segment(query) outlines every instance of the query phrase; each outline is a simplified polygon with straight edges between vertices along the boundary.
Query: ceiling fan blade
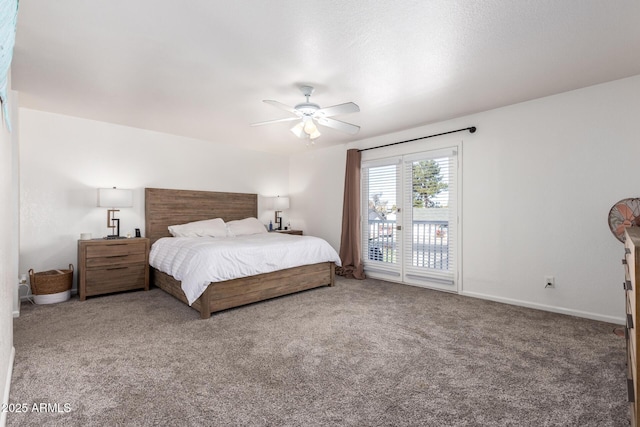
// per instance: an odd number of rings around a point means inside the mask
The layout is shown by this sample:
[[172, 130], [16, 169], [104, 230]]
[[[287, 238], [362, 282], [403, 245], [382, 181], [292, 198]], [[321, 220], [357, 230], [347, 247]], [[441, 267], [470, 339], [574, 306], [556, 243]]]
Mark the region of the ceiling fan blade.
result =
[[299, 117], [288, 117], [290, 118], [285, 118], [272, 120], [254, 123], [249, 126], [257, 126], [274, 123], [281, 122], [297, 120], [299, 120]]
[[355, 125], [334, 119], [325, 117], [321, 117], [317, 119], [319, 124], [353, 135], [359, 132], [360, 126]]
[[299, 114], [295, 108], [274, 100], [263, 100], [263, 102], [271, 105], [289, 112], [298, 116], [299, 116]]
[[352, 113], [360, 111], [359, 106], [353, 102], [349, 102], [324, 108], [318, 110], [314, 113], [314, 117], [320, 118], [321, 117], [331, 117], [336, 115]]

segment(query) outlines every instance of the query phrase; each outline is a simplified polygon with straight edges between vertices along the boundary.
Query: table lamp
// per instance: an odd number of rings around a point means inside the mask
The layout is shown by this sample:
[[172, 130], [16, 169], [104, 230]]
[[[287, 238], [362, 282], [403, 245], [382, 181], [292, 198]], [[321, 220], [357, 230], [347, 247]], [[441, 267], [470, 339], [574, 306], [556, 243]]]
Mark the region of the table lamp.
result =
[[108, 239], [116, 239], [120, 238], [120, 222], [119, 218], [115, 218], [115, 212], [119, 212], [119, 209], [114, 208], [133, 207], [133, 191], [129, 189], [118, 189], [114, 187], [112, 188], [98, 188], [98, 207], [107, 207], [107, 228], [111, 228], [111, 234], [105, 237]]

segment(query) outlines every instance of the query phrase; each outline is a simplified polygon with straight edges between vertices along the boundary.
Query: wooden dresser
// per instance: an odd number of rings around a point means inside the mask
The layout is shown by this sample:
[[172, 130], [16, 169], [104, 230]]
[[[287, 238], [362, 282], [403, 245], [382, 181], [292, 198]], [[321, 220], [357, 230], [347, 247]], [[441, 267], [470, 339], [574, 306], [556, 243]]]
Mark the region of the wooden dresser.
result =
[[148, 238], [131, 238], [127, 239], [106, 239], [78, 240], [78, 291], [80, 300], [85, 300], [89, 296], [100, 295], [115, 292], [137, 289], [149, 290], [149, 267], [148, 258], [150, 242]]
[[638, 426], [640, 420], [636, 402], [640, 397], [640, 384], [638, 380], [638, 343], [640, 322], [638, 322], [639, 308], [639, 294], [637, 286], [640, 284], [640, 227], [631, 227], [626, 229], [625, 236], [625, 256], [622, 261], [625, 268], [625, 280], [624, 284], [626, 304], [626, 325], [625, 334], [627, 341], [627, 376], [628, 396], [630, 404], [630, 410], [631, 426]]

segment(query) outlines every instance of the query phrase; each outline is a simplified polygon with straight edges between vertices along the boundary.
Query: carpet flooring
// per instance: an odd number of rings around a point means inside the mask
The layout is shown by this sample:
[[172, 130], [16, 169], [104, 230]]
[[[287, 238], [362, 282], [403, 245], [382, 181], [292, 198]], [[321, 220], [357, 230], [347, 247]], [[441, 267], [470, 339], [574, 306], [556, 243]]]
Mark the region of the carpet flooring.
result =
[[167, 426], [628, 426], [624, 338], [614, 334], [615, 325], [369, 279], [361, 281], [338, 278], [335, 288], [320, 288], [215, 314], [209, 320], [200, 320], [198, 313], [157, 288], [147, 292], [133, 292], [38, 306], [23, 302], [20, 318], [14, 319], [14, 343], [16, 350], [7, 426]]

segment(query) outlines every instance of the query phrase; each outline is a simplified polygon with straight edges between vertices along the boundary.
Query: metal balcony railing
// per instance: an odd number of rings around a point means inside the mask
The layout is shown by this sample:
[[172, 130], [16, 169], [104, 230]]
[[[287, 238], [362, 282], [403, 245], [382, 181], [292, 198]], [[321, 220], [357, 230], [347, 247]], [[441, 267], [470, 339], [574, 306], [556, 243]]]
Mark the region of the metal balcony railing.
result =
[[[417, 220], [412, 222], [412, 233], [411, 258], [413, 266], [444, 270], [449, 270], [449, 258], [448, 254], [449, 244], [448, 221], [435, 221]], [[397, 236], [396, 221], [384, 220], [368, 220], [368, 260], [392, 263], [397, 263]]]

